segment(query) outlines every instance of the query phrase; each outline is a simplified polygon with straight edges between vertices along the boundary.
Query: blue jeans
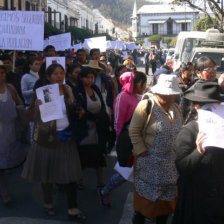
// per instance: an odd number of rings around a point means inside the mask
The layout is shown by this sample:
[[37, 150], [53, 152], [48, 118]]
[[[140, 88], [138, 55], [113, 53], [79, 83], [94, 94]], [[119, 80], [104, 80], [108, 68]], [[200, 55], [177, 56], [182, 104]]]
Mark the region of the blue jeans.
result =
[[123, 176], [122, 177], [119, 173], [115, 173], [108, 181], [106, 185], [102, 188], [101, 193], [104, 195], [106, 195], [110, 193], [111, 191], [125, 182], [126, 182], [126, 181]]

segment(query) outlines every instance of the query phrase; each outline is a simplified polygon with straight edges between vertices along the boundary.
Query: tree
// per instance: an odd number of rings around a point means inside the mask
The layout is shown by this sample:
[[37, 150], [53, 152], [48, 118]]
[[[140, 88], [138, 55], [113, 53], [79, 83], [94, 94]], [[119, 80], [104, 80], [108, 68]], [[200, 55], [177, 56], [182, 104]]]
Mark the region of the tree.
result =
[[[207, 3], [209, 7], [214, 15], [214, 16], [217, 20], [221, 29], [221, 31], [223, 31], [223, 27], [221, 27], [223, 25], [222, 22], [224, 15], [223, 11], [220, 6], [217, 2], [217, 0], [206, 0]], [[202, 7], [198, 4], [196, 3], [199, 1], [191, 0], [173, 0], [173, 2], [172, 3], [180, 5], [186, 4], [191, 7], [205, 13], [212, 25], [215, 26], [214, 22], [215, 22], [212, 18], [209, 13], [206, 9], [206, 7]]]
[[137, 40], [136, 43], [137, 45], [141, 45], [142, 46], [144, 42], [144, 40]]
[[148, 42], [155, 42], [159, 43], [162, 39], [162, 36], [160, 35], [152, 35], [148, 38]]
[[194, 26], [194, 30], [197, 31], [205, 31], [210, 28], [214, 27], [218, 27], [219, 24], [216, 18], [212, 17], [211, 16], [212, 21], [212, 23], [208, 17], [204, 17], [200, 19], [195, 22]]
[[177, 36], [174, 38], [173, 38], [169, 45], [171, 47], [175, 47], [176, 45], [177, 40]]
[[170, 45], [171, 40], [172, 42], [172, 38], [168, 37], [163, 37], [163, 43], [166, 43], [167, 45], [168, 48]]

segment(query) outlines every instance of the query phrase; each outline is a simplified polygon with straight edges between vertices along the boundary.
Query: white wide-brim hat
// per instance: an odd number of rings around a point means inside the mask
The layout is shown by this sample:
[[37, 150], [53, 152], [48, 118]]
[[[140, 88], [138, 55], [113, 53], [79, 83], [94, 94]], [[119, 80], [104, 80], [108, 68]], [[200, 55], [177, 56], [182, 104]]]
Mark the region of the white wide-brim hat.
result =
[[182, 91], [178, 86], [177, 77], [176, 75], [166, 74], [161, 74], [159, 77], [159, 78], [156, 85], [151, 88], [151, 90], [154, 94], [167, 95], [178, 95], [182, 93]]

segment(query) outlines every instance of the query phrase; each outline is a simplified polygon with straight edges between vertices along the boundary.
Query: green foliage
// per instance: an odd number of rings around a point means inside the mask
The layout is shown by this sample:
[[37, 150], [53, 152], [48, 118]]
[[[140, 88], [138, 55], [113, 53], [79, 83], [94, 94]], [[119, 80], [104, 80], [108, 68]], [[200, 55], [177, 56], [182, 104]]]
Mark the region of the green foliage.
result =
[[161, 41], [162, 40], [162, 36], [160, 35], [152, 35], [148, 38], [148, 42], [157, 42], [157, 43]]
[[177, 40], [177, 36], [174, 38], [173, 38], [169, 45], [171, 47], [175, 47], [176, 45]]
[[65, 31], [67, 32], [71, 32], [72, 40], [78, 40], [82, 41], [87, 38], [91, 38], [93, 36], [88, 30], [82, 29], [75, 27], [70, 27]]
[[[93, 37], [106, 36], [107, 38], [107, 40], [112, 40], [112, 37], [106, 33], [99, 34], [95, 34], [95, 35], [88, 31], [89, 30], [82, 29], [75, 27], [68, 27], [68, 29], [64, 32], [71, 32], [71, 37], [73, 42], [74, 41], [79, 40], [83, 42], [84, 40], [84, 39]], [[58, 29], [53, 27], [51, 24], [47, 23], [45, 23], [44, 32], [44, 37], [47, 38], [50, 36], [60, 34], [64, 33], [62, 31]]]
[[218, 27], [218, 23], [219, 24], [217, 19], [213, 17], [211, 17], [212, 21], [207, 17], [204, 17], [200, 19], [195, 22], [194, 26], [194, 30], [197, 31], [205, 31], [210, 28], [214, 27]]
[[137, 40], [136, 43], [137, 45], [141, 45], [142, 46], [144, 42], [144, 40]]
[[[82, 1], [88, 5], [88, 6], [93, 5], [94, 8], [98, 8], [103, 15], [107, 18], [111, 18], [116, 21], [117, 21], [126, 25], [131, 23], [131, 19], [130, 18], [133, 12], [134, 0], [84, 0]], [[142, 5], [146, 4], [150, 4], [149, 3], [144, 0], [138, 0], [137, 3], [137, 8], [139, 9]]]
[[53, 27], [50, 23], [45, 22], [44, 31], [44, 38], [47, 38], [49, 36], [60, 34], [62, 33], [62, 31], [58, 29]]
[[172, 38], [168, 37], [163, 37], [163, 42], [167, 44], [169, 44], [172, 40]]

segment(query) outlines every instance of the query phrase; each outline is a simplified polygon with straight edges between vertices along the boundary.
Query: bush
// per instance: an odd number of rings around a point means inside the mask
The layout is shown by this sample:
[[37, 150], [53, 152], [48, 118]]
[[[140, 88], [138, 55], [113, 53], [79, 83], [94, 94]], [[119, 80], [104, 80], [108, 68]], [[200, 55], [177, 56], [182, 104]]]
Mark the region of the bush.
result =
[[176, 45], [177, 40], [177, 36], [174, 38], [173, 38], [169, 45], [171, 47], [175, 47]]
[[148, 38], [148, 42], [155, 42], [159, 43], [162, 39], [162, 36], [160, 35], [153, 35]]
[[172, 38], [168, 37], [163, 37], [163, 43], [169, 44], [172, 40]]
[[144, 42], [144, 40], [137, 40], [135, 44], [140, 45], [142, 46]]
[[50, 36], [59, 34], [63, 33], [62, 31], [54, 27], [49, 23], [45, 22], [44, 29], [44, 38], [48, 38]]

